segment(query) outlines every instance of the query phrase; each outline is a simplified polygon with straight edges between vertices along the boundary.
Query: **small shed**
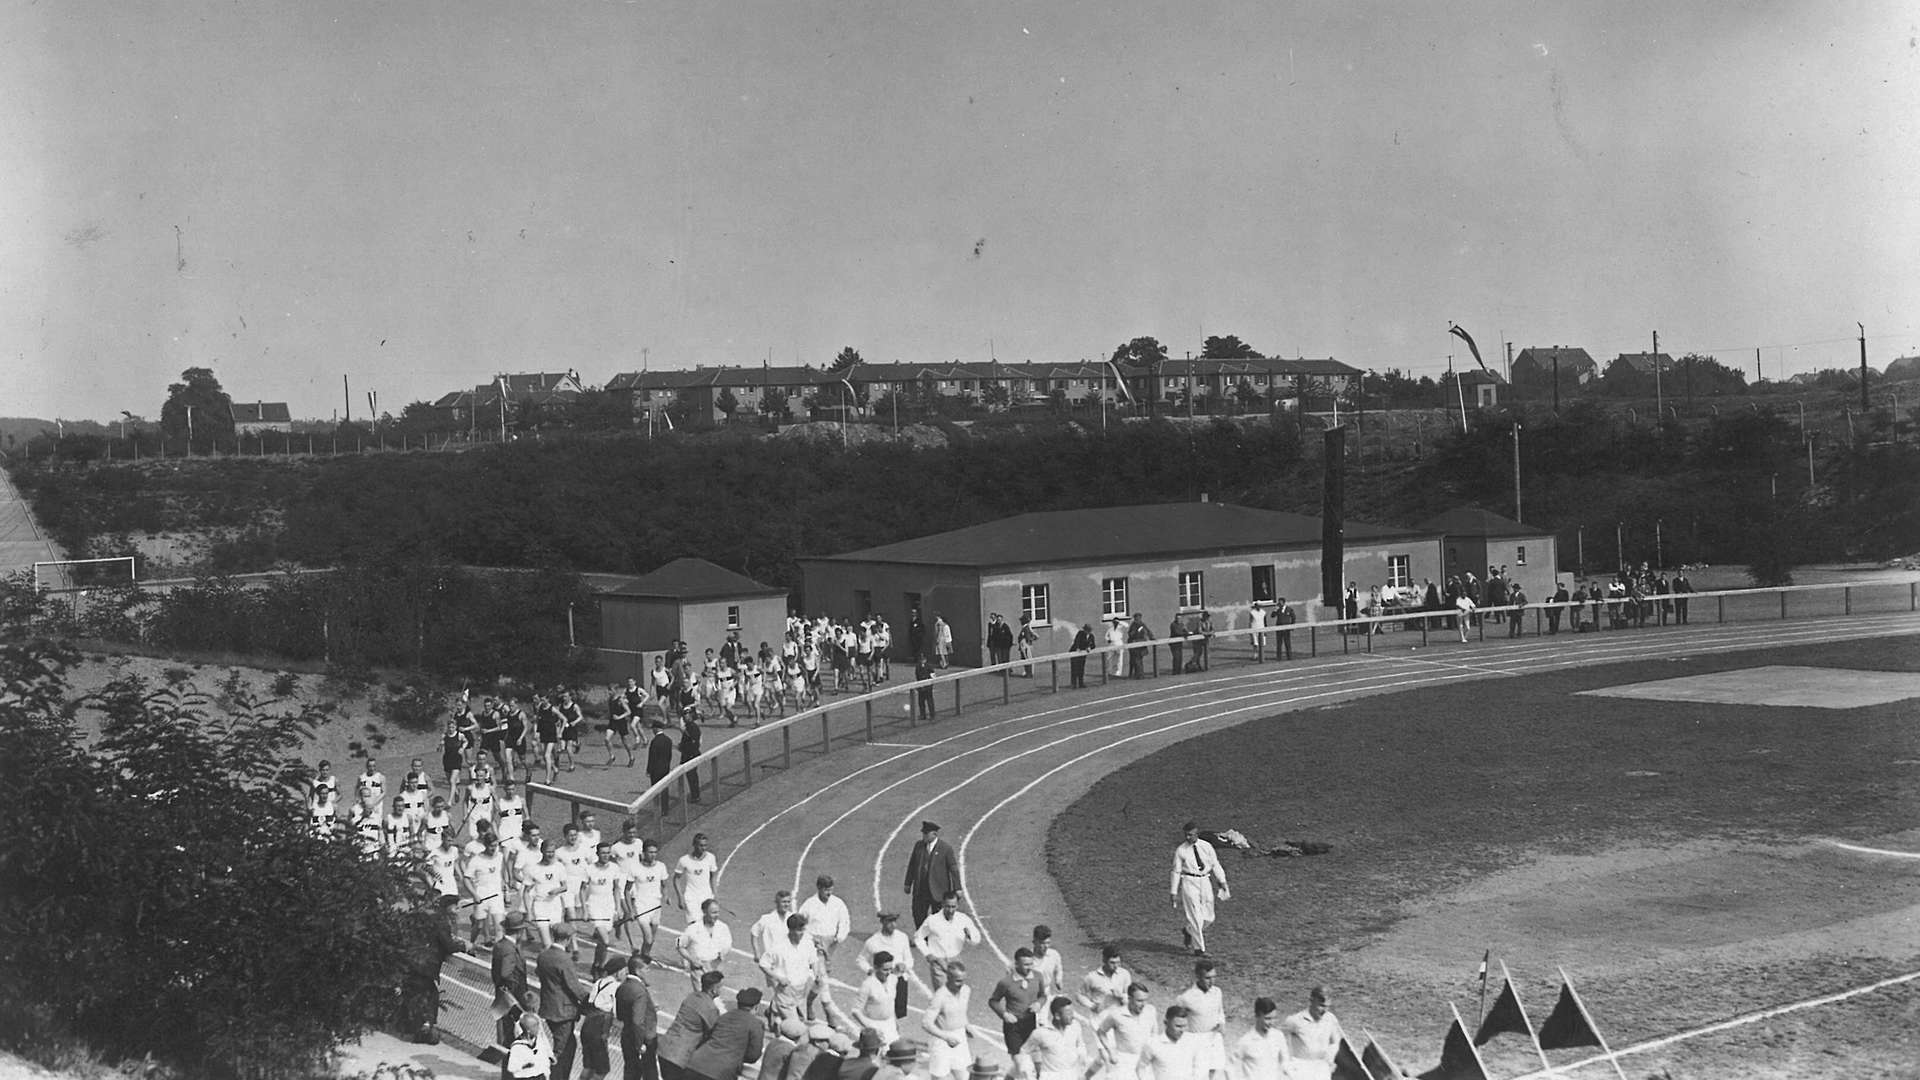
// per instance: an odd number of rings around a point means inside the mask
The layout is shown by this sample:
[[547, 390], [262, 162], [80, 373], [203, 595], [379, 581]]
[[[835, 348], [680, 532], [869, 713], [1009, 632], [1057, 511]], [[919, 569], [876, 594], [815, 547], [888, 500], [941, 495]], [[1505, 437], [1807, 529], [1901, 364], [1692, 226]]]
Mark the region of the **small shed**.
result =
[[1556, 536], [1552, 530], [1528, 526], [1480, 508], [1464, 507], [1444, 512], [1422, 523], [1422, 529], [1442, 535], [1444, 573], [1449, 576], [1471, 574], [1483, 579], [1490, 567], [1504, 567], [1510, 580], [1520, 582], [1530, 603], [1548, 600], [1560, 578]]
[[609, 678], [641, 677], [652, 665], [653, 658], [669, 649], [675, 641], [684, 641], [696, 657], [708, 648], [718, 648], [734, 630], [751, 650], [764, 641], [777, 647], [785, 632], [789, 593], [786, 589], [768, 586], [698, 557], [679, 558], [649, 573], [617, 583], [606, 582], [599, 589], [602, 667]]

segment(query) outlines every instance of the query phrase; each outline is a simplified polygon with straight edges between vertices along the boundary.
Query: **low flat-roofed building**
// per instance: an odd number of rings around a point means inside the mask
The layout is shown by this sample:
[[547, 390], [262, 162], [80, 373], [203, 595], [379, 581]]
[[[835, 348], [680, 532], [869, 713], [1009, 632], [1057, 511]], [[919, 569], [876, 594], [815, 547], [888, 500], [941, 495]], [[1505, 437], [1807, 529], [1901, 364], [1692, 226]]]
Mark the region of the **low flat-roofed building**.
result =
[[703, 559], [689, 557], [674, 560], [647, 574], [621, 579], [591, 574], [599, 599], [603, 668], [610, 678], [643, 677], [655, 658], [678, 641], [686, 641], [696, 660], [706, 648], [718, 648], [732, 630], [754, 651], [763, 640], [777, 648], [785, 632], [788, 590], [765, 585]]

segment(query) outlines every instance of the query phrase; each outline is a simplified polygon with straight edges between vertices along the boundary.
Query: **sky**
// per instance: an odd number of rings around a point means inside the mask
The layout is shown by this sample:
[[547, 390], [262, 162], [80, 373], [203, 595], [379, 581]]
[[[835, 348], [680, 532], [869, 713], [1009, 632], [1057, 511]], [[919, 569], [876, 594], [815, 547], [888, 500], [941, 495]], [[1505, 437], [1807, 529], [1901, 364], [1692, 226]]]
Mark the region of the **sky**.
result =
[[383, 412], [512, 372], [576, 370], [590, 386], [644, 366], [827, 363], [848, 344], [873, 361], [1061, 361], [1103, 356], [1140, 334], [1197, 354], [1206, 335], [1234, 334], [1268, 355], [1331, 356], [1360, 368], [1444, 373], [1458, 321], [1497, 366], [1498, 344], [1583, 346], [1603, 363], [1622, 351], [1707, 352], [1767, 377], [1858, 363], [1857, 322], [1876, 368], [1920, 348], [1920, 12], [1900, 2], [1405, 2], [682, 2], [678, 0], [60, 1], [0, 11], [0, 385], [0, 415], [104, 419], [154, 415], [183, 368], [210, 366], [236, 400], [288, 401], [296, 417], [328, 417], [376, 392]]

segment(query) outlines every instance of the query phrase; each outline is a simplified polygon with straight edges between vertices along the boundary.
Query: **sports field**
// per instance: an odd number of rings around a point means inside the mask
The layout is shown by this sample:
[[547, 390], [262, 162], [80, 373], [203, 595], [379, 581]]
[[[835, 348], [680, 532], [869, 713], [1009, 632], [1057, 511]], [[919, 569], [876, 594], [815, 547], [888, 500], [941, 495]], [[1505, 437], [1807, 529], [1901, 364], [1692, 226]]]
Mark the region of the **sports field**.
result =
[[[1615, 1049], [1762, 1008], [1920, 970], [1920, 860], [1859, 850], [1920, 851], [1920, 637], [1693, 655], [1680, 643], [1664, 657], [1428, 687], [1275, 715], [1178, 743], [1103, 777], [1050, 827], [1048, 863], [1084, 933], [1120, 942], [1159, 986], [1175, 985], [1188, 968], [1166, 900], [1167, 859], [1185, 817], [1272, 844], [1283, 838], [1331, 841], [1327, 856], [1223, 860], [1235, 891], [1209, 941], [1231, 991], [1301, 997], [1313, 982], [1330, 983], [1350, 1028], [1368, 1027], [1405, 1067], [1432, 1064], [1454, 1000], [1475, 1021], [1482, 951], [1506, 961], [1537, 1025], [1552, 1004], [1564, 966]], [[1628, 1057], [1628, 1076], [1920, 1076], [1920, 984], [1911, 984]], [[1508, 1035], [1484, 1049], [1496, 1077], [1540, 1067], [1526, 1040]]]

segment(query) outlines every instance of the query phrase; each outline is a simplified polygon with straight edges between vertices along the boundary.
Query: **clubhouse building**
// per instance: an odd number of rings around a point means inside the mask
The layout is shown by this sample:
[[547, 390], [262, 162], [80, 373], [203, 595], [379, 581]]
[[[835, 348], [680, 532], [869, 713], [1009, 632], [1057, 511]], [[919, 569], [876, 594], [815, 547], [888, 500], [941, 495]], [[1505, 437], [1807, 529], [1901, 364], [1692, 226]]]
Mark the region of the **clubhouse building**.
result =
[[[1320, 598], [1321, 518], [1205, 501], [1032, 513], [853, 552], [798, 559], [807, 612], [851, 619], [879, 611], [893, 627], [897, 653], [905, 655], [908, 614], [917, 607], [930, 628], [937, 613], [952, 627], [958, 663], [983, 663], [987, 617], [995, 612], [1017, 627], [1023, 614], [1032, 620], [1042, 653], [1066, 651], [1079, 626], [1139, 612], [1158, 638], [1176, 616], [1208, 612], [1219, 631], [1250, 626], [1252, 608], [1287, 598], [1301, 624], [1338, 617]], [[1443, 537], [1438, 531], [1398, 529], [1350, 521], [1345, 525], [1344, 576], [1365, 594], [1376, 585], [1420, 588], [1426, 579], [1443, 580]]]

